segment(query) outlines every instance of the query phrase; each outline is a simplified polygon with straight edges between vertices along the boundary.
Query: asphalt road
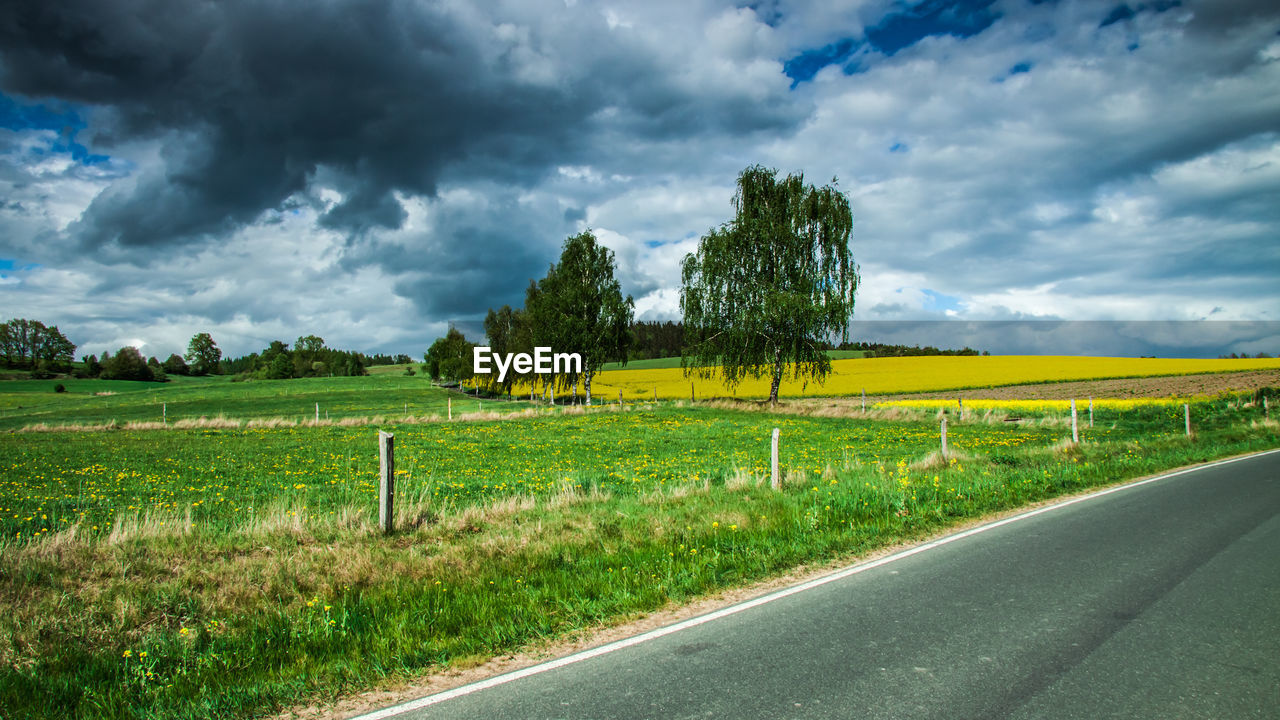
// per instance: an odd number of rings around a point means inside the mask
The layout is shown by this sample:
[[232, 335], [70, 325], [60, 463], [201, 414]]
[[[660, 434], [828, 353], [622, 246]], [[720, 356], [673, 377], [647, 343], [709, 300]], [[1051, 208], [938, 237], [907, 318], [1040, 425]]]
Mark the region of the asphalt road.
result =
[[837, 574], [835, 579], [691, 622], [622, 647], [497, 679], [484, 689], [467, 688], [377, 713], [376, 717], [419, 718], [1080, 718], [1280, 718], [1280, 453], [1271, 453], [1165, 477], [1034, 514]]

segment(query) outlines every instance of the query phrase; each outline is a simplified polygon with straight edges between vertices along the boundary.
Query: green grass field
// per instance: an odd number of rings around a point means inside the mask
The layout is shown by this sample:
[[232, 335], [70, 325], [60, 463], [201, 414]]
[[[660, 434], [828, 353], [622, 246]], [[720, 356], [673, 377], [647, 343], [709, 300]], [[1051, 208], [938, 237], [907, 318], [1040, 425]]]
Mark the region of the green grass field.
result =
[[[470, 398], [461, 393], [434, 388], [428, 378], [398, 374], [362, 377], [314, 378], [270, 381], [234, 382], [228, 377], [183, 378], [169, 383], [85, 380], [0, 381], [0, 429], [14, 429], [40, 423], [48, 425], [117, 423], [175, 421], [222, 416], [235, 419], [287, 418], [296, 421], [313, 420], [318, 402], [322, 419], [340, 420], [345, 418], [445, 414], [451, 398], [454, 413], [475, 412], [481, 403], [484, 411], [507, 412], [528, 407], [525, 403]], [[68, 391], [56, 394], [52, 388], [60, 381]]]
[[[416, 416], [477, 401], [435, 388], [422, 378], [388, 375], [236, 384], [219, 377], [123, 390], [104, 398], [91, 383], [60, 396], [41, 389], [0, 394], [9, 430], [40, 422], [154, 420], [156, 400], [185, 415], [312, 419], [316, 402], [352, 417], [383, 416], [381, 424], [352, 426], [281, 423], [155, 429], [0, 433], [0, 707], [6, 717], [222, 718], [263, 716], [465, 665], [809, 564], [862, 553], [998, 510], [1214, 457], [1280, 446], [1279, 426], [1251, 404], [1216, 400], [1193, 404], [1196, 437], [1184, 437], [1181, 407], [1167, 403], [1099, 413], [1076, 446], [1062, 411], [1022, 412], [1023, 423], [973, 411], [964, 423], [951, 414], [949, 462], [938, 457], [937, 410], [893, 408], [839, 415], [808, 404], [769, 414], [750, 404], [637, 403], [593, 410], [540, 408], [482, 420], [400, 423], [405, 402]], [[397, 532], [389, 537], [376, 532], [377, 432], [381, 428], [397, 436]], [[781, 428], [782, 489], [768, 488], [769, 434]]]

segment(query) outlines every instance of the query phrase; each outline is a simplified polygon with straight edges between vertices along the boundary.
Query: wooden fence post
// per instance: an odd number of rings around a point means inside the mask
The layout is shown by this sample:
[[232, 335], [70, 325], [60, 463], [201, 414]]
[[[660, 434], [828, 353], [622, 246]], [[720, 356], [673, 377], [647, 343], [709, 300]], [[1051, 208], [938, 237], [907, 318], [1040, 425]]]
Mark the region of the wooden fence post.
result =
[[941, 452], [944, 462], [947, 458], [947, 421], [945, 415], [941, 420]]
[[862, 388], [862, 411], [865, 412], [866, 410], [866, 395], [865, 388]]
[[1092, 428], [1094, 427], [1094, 404], [1093, 399], [1091, 396], [1089, 399], [1089, 427]]
[[623, 392], [620, 388], [618, 393], [619, 399], [618, 401], [620, 408], [623, 404]]
[[394, 476], [395, 472], [394, 453], [394, 435], [380, 430], [378, 435], [379, 445], [380, 469], [379, 498], [379, 523], [383, 533], [390, 534], [393, 530], [394, 506]]
[[1191, 424], [1189, 408], [1189, 404], [1184, 404], [1185, 432], [1187, 437], [1191, 437]]
[[452, 408], [451, 397], [447, 399], [447, 419], [451, 421], [452, 419]]
[[964, 421], [964, 407], [962, 398], [958, 398], [958, 407], [959, 421], [962, 422]]
[[1076, 401], [1073, 397], [1070, 402], [1071, 412], [1072, 442], [1078, 444], [1079, 442], [1079, 438], [1077, 418], [1077, 410]]
[[658, 398], [656, 389], [656, 385], [653, 389], [653, 398], [655, 403], [657, 402]]
[[167, 403], [162, 403], [162, 422], [167, 425]]
[[1263, 398], [1263, 402], [1264, 418], [1269, 418], [1269, 411], [1268, 396], [1264, 395]]
[[777, 490], [780, 484], [779, 471], [779, 444], [780, 428], [774, 428], [772, 432], [771, 449], [771, 488]]
[[691, 402], [696, 402], [696, 391], [694, 385], [695, 384], [691, 382]]
[[320, 419], [319, 414], [319, 403], [317, 402], [315, 406], [315, 423], [318, 424]]

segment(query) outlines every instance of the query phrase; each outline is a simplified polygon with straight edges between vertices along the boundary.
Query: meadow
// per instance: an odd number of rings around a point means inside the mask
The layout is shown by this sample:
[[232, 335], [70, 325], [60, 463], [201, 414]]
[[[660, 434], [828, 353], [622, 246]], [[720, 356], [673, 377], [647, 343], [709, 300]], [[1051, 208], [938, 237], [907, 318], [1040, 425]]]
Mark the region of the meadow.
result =
[[[481, 401], [434, 388], [419, 376], [238, 383], [216, 377], [97, 396], [88, 384], [68, 400], [44, 390], [3, 393], [11, 431], [53, 417], [118, 419], [129, 411], [146, 424], [106, 431], [0, 433], [0, 707], [11, 717], [214, 718], [267, 716], [307, 703], [325, 704], [367, 688], [391, 688], [445, 668], [464, 667], [807, 565], [838, 561], [1026, 503], [1222, 456], [1280, 446], [1280, 427], [1249, 397], [1192, 399], [1194, 437], [1184, 435], [1181, 399], [1095, 402], [1095, 424], [1071, 444], [1065, 402], [967, 404], [963, 422], [953, 401], [897, 401], [868, 409], [785, 403], [774, 409], [747, 402], [628, 402], [589, 409], [497, 403], [510, 412], [462, 415], [464, 404]], [[377, 430], [396, 434], [398, 531], [385, 537], [376, 528]], [[187, 414], [261, 418], [261, 423], [154, 424], [156, 400]], [[780, 427], [783, 486], [768, 488], [769, 435]], [[362, 419], [360, 424], [312, 423], [315, 402]], [[939, 418], [948, 417], [949, 457], [938, 455]], [[440, 418], [451, 397], [454, 422]]]
[[[168, 383], [68, 379], [0, 382], [0, 429], [16, 429], [39, 424], [48, 425], [171, 422], [221, 417], [247, 421], [257, 419], [297, 422], [314, 421], [317, 403], [323, 420], [337, 421], [350, 418], [447, 416], [451, 404], [454, 413], [519, 411], [528, 407], [527, 403], [479, 399], [458, 393], [447, 393], [423, 377], [387, 374], [364, 377], [311, 378], [282, 381], [233, 382], [229, 377], [178, 378]], [[57, 394], [52, 388], [61, 383], [67, 392]]]

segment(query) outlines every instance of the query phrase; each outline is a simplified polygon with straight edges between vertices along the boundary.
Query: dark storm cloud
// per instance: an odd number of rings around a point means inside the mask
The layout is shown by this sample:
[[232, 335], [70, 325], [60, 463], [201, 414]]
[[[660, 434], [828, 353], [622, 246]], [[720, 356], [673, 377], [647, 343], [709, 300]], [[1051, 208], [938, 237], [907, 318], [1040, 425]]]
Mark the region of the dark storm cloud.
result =
[[131, 190], [104, 194], [86, 211], [80, 233], [89, 244], [155, 245], [183, 238], [226, 233], [303, 189], [318, 166], [325, 165], [342, 177], [352, 200], [328, 214], [327, 223], [340, 227], [397, 226], [402, 218], [385, 202], [391, 190], [432, 193], [442, 165], [464, 158], [498, 136], [511, 136], [513, 145], [529, 144], [532, 162], [563, 147], [589, 107], [590, 99], [517, 83], [487, 62], [471, 33], [455, 19], [426, 6], [383, 2], [294, 4], [237, 2], [194, 6], [164, 2], [104, 3], [13, 4], [3, 24], [3, 86], [31, 97], [54, 96], [113, 109], [117, 138], [178, 133], [167, 141], [166, 166]]
[[793, 123], [798, 118], [773, 101], [715, 104], [714, 100], [670, 80], [654, 50], [623, 39], [583, 44], [580, 40], [610, 32], [600, 13], [567, 14], [565, 7], [512, 8], [481, 19], [466, 8], [394, 1], [291, 3], [230, 2], [193, 5], [149, 0], [84, 2], [7, 3], [0, 22], [0, 87], [28, 98], [54, 97], [96, 108], [99, 126], [89, 128], [100, 152], [129, 139], [156, 138], [164, 141], [163, 163], [128, 187], [117, 187], [95, 199], [73, 230], [86, 245], [150, 246], [230, 233], [303, 190], [322, 168], [345, 200], [324, 216], [324, 226], [354, 232], [399, 227], [405, 217], [392, 192], [432, 196], [442, 179], [483, 178], [528, 186], [543, 176], [547, 167], [574, 161], [591, 148], [590, 132], [601, 123], [594, 113], [606, 107], [621, 108], [619, 122], [652, 135], [750, 131]]

